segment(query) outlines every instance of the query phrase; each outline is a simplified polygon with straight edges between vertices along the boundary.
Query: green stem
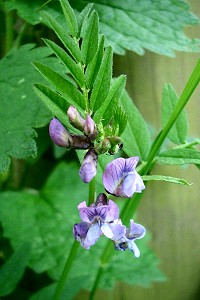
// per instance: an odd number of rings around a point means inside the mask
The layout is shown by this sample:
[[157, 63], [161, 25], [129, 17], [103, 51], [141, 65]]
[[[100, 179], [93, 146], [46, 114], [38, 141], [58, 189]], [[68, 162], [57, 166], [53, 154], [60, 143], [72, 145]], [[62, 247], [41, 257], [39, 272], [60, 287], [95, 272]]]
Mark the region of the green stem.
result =
[[19, 33], [17, 38], [16, 38], [14, 46], [17, 48], [21, 45], [22, 40], [30, 25], [26, 22], [22, 25], [22, 26]]
[[[140, 175], [146, 175], [151, 167], [154, 160], [168, 133], [174, 124], [176, 120], [187, 103], [190, 97], [198, 84], [200, 80], [200, 60], [199, 60], [190, 77], [185, 87], [169, 120], [164, 128], [153, 145], [149, 155], [147, 161], [140, 170]], [[125, 203], [121, 213], [121, 218], [125, 225], [128, 225], [129, 220], [133, 215], [137, 208], [141, 200], [142, 194], [134, 194], [133, 199], [128, 199]], [[113, 247], [109, 246], [112, 245], [109, 240], [102, 254], [101, 260], [101, 264], [97, 273], [97, 276], [94, 283], [90, 296], [90, 300], [94, 298], [95, 293], [102, 274], [103, 274], [103, 266], [107, 264], [113, 253]]]
[[95, 200], [96, 196], [95, 187], [95, 177], [90, 181], [89, 186], [89, 193], [88, 206], [92, 204]]
[[5, 21], [6, 31], [5, 48], [5, 54], [12, 48], [13, 42], [13, 11], [5, 11]]
[[52, 300], [60, 300], [61, 296], [61, 294], [65, 285], [66, 281], [67, 278], [71, 268], [73, 262], [75, 258], [79, 247], [79, 243], [76, 241], [74, 241], [74, 242], [71, 249], [67, 260], [60, 278], [58, 282], [57, 286], [55, 290], [54, 296], [53, 296]]
[[149, 156], [146, 163], [140, 172], [141, 175], [145, 175], [149, 170], [153, 161], [156, 156], [168, 133], [174, 124], [181, 112], [182, 111], [189, 100], [200, 80], [200, 59], [199, 59], [181, 95], [176, 105], [174, 110], [169, 119], [166, 125], [162, 131], [154, 145], [154, 146], [150, 152]]

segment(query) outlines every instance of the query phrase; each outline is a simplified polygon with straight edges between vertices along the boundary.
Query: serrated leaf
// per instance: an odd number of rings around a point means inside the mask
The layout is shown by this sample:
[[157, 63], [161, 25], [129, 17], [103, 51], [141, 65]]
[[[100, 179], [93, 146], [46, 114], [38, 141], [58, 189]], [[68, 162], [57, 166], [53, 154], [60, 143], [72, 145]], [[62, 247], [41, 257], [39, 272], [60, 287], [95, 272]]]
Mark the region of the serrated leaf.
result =
[[31, 253], [31, 249], [29, 244], [25, 243], [18, 248], [4, 264], [1, 268], [0, 271], [0, 296], [5, 296], [11, 293], [15, 288], [22, 277], [29, 260]]
[[[48, 123], [52, 116], [50, 112], [46, 108], [39, 100], [37, 96], [33, 93], [32, 86], [35, 81], [39, 81], [41, 79], [39, 74], [30, 63], [34, 60], [44, 61], [46, 60], [54, 62], [54, 58], [47, 58], [51, 53], [48, 48], [44, 47], [35, 50], [33, 44], [28, 44], [16, 50], [12, 50], [0, 63], [0, 92], [1, 96], [0, 119], [0, 172], [5, 172], [8, 170], [10, 162], [10, 157], [22, 158], [33, 157], [37, 154], [36, 144], [34, 140], [36, 133], [33, 129], [34, 128], [42, 127]], [[57, 67], [59, 70], [59, 65]]]
[[[175, 91], [172, 86], [173, 85], [167, 84], [166, 84], [163, 89], [162, 102], [162, 125], [164, 128], [169, 119], [175, 107], [178, 100], [178, 96], [177, 96]], [[188, 122], [186, 112], [183, 110], [177, 119], [175, 123], [171, 129], [168, 134], [168, 138], [173, 142], [177, 144], [180, 144], [185, 142], [187, 136], [188, 130]]]
[[69, 4], [70, 3], [66, 0], [60, 0], [60, 2], [62, 7], [63, 13], [64, 11], [65, 18], [67, 22], [68, 26], [70, 30], [71, 35], [74, 37], [76, 37], [78, 33], [78, 26], [76, 18], [73, 10]]
[[[184, 26], [198, 24], [199, 22], [198, 18], [189, 12], [189, 5], [182, 1], [175, 0], [163, 1], [143, 1], [131, 0], [124, 2], [117, 0], [113, 3], [112, 1], [96, 0], [94, 2], [94, 8], [99, 15], [101, 32], [105, 34], [107, 43], [111, 45], [116, 53], [121, 54], [125, 54], [125, 49], [134, 51], [140, 55], [144, 54], [144, 50], [146, 49], [162, 55], [175, 56], [175, 51], [199, 51], [200, 40], [187, 38], [184, 34], [183, 29]], [[76, 7], [77, 3], [72, 1], [72, 6]]]
[[110, 88], [110, 84], [112, 76], [112, 60], [113, 52], [112, 54], [112, 49], [109, 45], [109, 47], [107, 47], [104, 53], [101, 65], [98, 73], [95, 80], [90, 99], [90, 109], [94, 112], [101, 106], [107, 96], [108, 93]]
[[120, 104], [126, 113], [128, 118], [128, 122], [125, 130], [122, 135], [123, 149], [129, 157], [130, 156], [136, 156], [136, 155], [140, 157], [140, 159], [144, 160], [147, 158], [150, 148], [151, 143], [150, 138], [150, 134], [146, 124], [143, 118], [140, 113], [135, 106], [132, 100], [127, 93], [128, 92], [124, 92], [120, 100]]
[[75, 60], [77, 62], [81, 62], [82, 60], [81, 52], [76, 41], [67, 33], [66, 29], [61, 26], [51, 15], [46, 12], [42, 12], [42, 14], [43, 20], [50, 24], [51, 27], [54, 31], [63, 44]]
[[71, 57], [59, 46], [50, 40], [44, 39], [44, 40], [46, 44], [55, 54], [63, 63], [69, 70], [71, 74], [74, 78], [80, 87], [83, 87], [85, 83], [85, 80], [83, 72], [81, 69]]
[[180, 178], [178, 178], [169, 176], [157, 175], [144, 175], [146, 176], [142, 176], [143, 181], [164, 181], [177, 184], [186, 185], [192, 185], [185, 180]]
[[124, 90], [126, 82], [126, 77], [125, 75], [121, 75], [116, 79], [114, 80], [112, 85], [111, 86], [109, 93], [105, 100], [102, 104], [100, 108], [98, 109], [94, 115], [94, 120], [97, 124], [102, 118], [102, 123], [105, 125], [103, 126], [107, 125], [107, 124], [113, 115], [113, 111], [115, 108], [115, 103], [116, 105], [121, 97], [122, 93]]
[[[143, 55], [145, 49], [163, 55], [174, 56], [176, 51], [184, 51], [188, 52], [195, 51], [199, 51], [199, 47], [200, 43], [199, 39], [191, 39], [186, 36], [183, 29], [189, 25], [195, 25], [199, 23], [199, 19], [189, 11], [189, 6], [186, 2], [177, 0], [161, 1], [145, 1], [129, 0], [125, 2], [120, 0], [115, 0], [115, 4], [111, 1], [95, 0], [94, 8], [97, 12], [99, 16], [101, 33], [105, 34], [106, 38], [106, 44], [112, 45], [114, 53], [125, 54], [125, 50], [131, 50]], [[45, 0], [36, 0], [31, 2], [26, 0], [17, 1], [15, 0], [8, 0], [4, 2], [8, 9], [17, 11], [21, 18], [32, 24], [41, 23], [40, 12], [41, 7], [45, 7], [45, 11], [49, 11], [56, 19], [61, 13], [60, 7], [56, 1], [50, 1], [49, 5], [44, 5]], [[83, 9], [86, 2], [75, 1], [71, 1], [71, 6], [80, 12]], [[63, 27], [66, 21], [63, 20]]]
[[46, 106], [53, 114], [55, 116], [59, 119], [59, 121], [69, 129], [70, 129], [75, 132], [76, 130], [69, 122], [67, 115], [67, 111], [70, 105], [67, 101], [66, 99], [61, 96], [56, 92], [52, 90], [48, 87], [44, 85], [40, 84], [34, 84], [34, 89], [36, 93]]
[[174, 149], [170, 150], [160, 153], [156, 160], [157, 160], [157, 162], [164, 164], [174, 165], [193, 164], [200, 164], [200, 151], [198, 151], [191, 149], [187, 149], [187, 148], [185, 149]]
[[104, 51], [104, 36], [100, 36], [100, 39], [98, 49], [93, 59], [88, 65], [86, 69], [85, 75], [87, 88], [91, 89], [91, 88], [93, 85], [99, 70], [99, 68], [101, 64]]
[[84, 97], [72, 83], [49, 67], [45, 65], [38, 62], [34, 62], [34, 65], [43, 76], [55, 87], [57, 92], [58, 92], [66, 99], [68, 103], [74, 106], [78, 109], [83, 112], [85, 110], [86, 106], [85, 99]]
[[96, 12], [94, 10], [87, 19], [85, 17], [81, 32], [82, 43], [81, 46], [81, 50], [84, 64], [89, 64], [92, 60], [97, 51], [98, 47], [98, 16]]

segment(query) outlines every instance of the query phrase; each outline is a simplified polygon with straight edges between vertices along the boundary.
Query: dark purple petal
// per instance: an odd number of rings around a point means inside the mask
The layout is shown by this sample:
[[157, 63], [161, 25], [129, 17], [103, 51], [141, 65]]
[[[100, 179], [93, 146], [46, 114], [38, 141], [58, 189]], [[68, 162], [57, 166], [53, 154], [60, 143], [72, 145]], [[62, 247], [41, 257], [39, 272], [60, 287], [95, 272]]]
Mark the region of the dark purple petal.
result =
[[79, 172], [79, 174], [83, 182], [88, 183], [96, 176], [97, 161], [98, 157], [97, 154], [93, 148], [89, 149], [85, 156]]
[[49, 132], [50, 136], [54, 143], [58, 145], [58, 146], [65, 147], [67, 148], [71, 146], [72, 139], [69, 133], [63, 125], [55, 118], [51, 120], [49, 127]]

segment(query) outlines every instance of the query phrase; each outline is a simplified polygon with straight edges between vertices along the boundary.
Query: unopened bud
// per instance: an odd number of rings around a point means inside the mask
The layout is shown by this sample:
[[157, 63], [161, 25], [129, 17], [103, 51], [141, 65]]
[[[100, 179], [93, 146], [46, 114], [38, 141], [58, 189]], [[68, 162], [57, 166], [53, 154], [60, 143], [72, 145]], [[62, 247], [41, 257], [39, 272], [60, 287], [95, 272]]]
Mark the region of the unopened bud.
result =
[[92, 140], [94, 140], [98, 133], [96, 129], [96, 125], [94, 121], [90, 116], [89, 113], [86, 118], [86, 120], [84, 124], [83, 129], [84, 134], [90, 138]]
[[84, 157], [84, 159], [80, 169], [79, 174], [83, 182], [88, 183], [96, 176], [96, 172], [98, 156], [94, 148], [90, 148]]
[[71, 148], [78, 149], [88, 149], [91, 145], [89, 138], [84, 135], [81, 135], [71, 134], [72, 141], [71, 144]]
[[68, 117], [70, 122], [73, 126], [81, 131], [83, 131], [83, 128], [85, 121], [75, 107], [71, 105], [68, 109], [67, 111]]
[[106, 138], [98, 144], [95, 148], [95, 149], [98, 154], [102, 154], [106, 152], [111, 148], [111, 144], [109, 138]]
[[61, 147], [63, 147], [70, 148], [71, 146], [72, 139], [70, 134], [67, 130], [61, 123], [60, 121], [59, 121], [55, 118], [53, 118], [50, 123], [49, 128], [49, 133], [51, 138], [55, 144]]

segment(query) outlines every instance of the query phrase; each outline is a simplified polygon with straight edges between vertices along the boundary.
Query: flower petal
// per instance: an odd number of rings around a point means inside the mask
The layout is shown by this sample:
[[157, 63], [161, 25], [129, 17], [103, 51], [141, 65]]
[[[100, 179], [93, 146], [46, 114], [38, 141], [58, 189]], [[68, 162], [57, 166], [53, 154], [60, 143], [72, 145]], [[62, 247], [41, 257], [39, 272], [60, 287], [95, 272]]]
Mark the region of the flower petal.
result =
[[133, 240], [130, 240], [128, 243], [128, 247], [134, 254], [134, 256], [138, 258], [140, 255], [140, 250], [139, 249]]
[[67, 148], [71, 146], [72, 139], [69, 133], [66, 129], [61, 123], [60, 121], [59, 121], [55, 118], [53, 118], [50, 123], [49, 128], [49, 132], [50, 136], [54, 143], [58, 145], [58, 146], [65, 147]]
[[139, 239], [143, 238], [144, 237], [146, 233], [146, 229], [141, 225], [137, 223], [135, 223], [131, 218], [130, 223], [130, 229], [127, 230], [127, 235], [126, 233], [127, 238], [132, 240]]
[[90, 247], [90, 246], [94, 245], [101, 235], [102, 234], [99, 226], [98, 223], [96, 223], [92, 225], [89, 229], [87, 233], [87, 235], [84, 241], [83, 246], [84, 248], [89, 249]]

